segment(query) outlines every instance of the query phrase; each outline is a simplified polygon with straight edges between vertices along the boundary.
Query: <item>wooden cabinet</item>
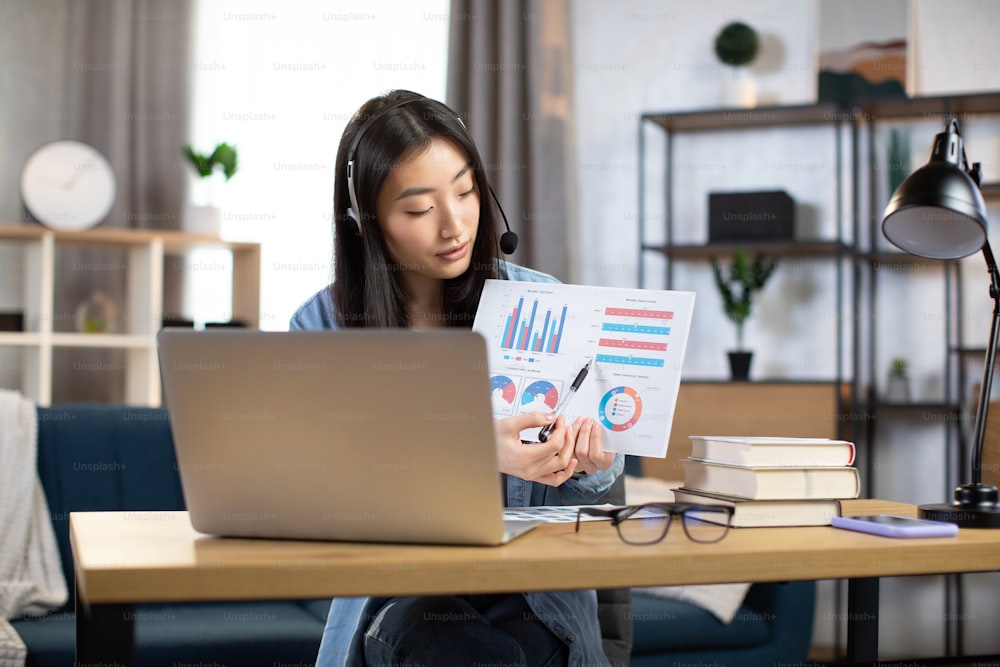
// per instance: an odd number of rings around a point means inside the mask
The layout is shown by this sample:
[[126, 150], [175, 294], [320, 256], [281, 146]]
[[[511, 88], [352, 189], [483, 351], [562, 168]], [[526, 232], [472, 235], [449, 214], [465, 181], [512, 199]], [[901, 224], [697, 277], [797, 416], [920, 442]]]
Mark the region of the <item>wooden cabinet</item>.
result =
[[[8, 262], [7, 281], [22, 283], [22, 293], [18, 311], [24, 314], [22, 331], [0, 331], [0, 349], [20, 360], [15, 364], [21, 385], [13, 387], [43, 406], [51, 405], [59, 371], [53, 364], [54, 354], [65, 348], [94, 348], [123, 351], [124, 355], [124, 401], [128, 404], [156, 406], [161, 404], [161, 388], [156, 350], [156, 337], [164, 318], [164, 281], [167, 257], [183, 257], [200, 248], [223, 248], [232, 255], [232, 280], [231, 301], [226, 309], [234, 319], [256, 328], [259, 322], [260, 244], [226, 242], [215, 238], [170, 231], [99, 228], [81, 232], [52, 231], [38, 224], [0, 224], [0, 242], [16, 261]], [[59, 251], [71, 247], [119, 251], [126, 258], [118, 268], [125, 273], [125, 298], [117, 307], [121, 315], [118, 328], [112, 333], [83, 333], [63, 322], [68, 316], [56, 312], [54, 305], [57, 292]]]
[[682, 382], [675, 409], [666, 458], [643, 457], [643, 474], [680, 483], [683, 479], [683, 470], [680, 461], [691, 454], [690, 435], [770, 436], [792, 434], [798, 437], [839, 438], [840, 426], [850, 419], [850, 414], [841, 412], [841, 406], [850, 402], [849, 388], [844, 384], [839, 393], [835, 384], [826, 382]]

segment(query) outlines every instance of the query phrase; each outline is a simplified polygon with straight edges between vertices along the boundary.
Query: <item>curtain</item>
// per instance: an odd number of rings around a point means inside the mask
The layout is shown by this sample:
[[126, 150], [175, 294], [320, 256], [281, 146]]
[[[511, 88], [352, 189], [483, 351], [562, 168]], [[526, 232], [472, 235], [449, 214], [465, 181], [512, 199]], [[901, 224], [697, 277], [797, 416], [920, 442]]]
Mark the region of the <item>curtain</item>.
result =
[[481, 152], [489, 178], [519, 240], [518, 250], [510, 259], [568, 280], [577, 274], [570, 248], [575, 247], [572, 177], [569, 134], [571, 130], [568, 113], [572, 106], [568, 0], [451, 0], [447, 102], [463, 117]]
[[[38, 146], [59, 139], [76, 139], [94, 145], [111, 163], [117, 178], [117, 199], [110, 214], [100, 227], [179, 229], [185, 196], [186, 167], [181, 160], [180, 147], [188, 138], [188, 87], [190, 76], [191, 0], [10, 0], [0, 3], [0, 56], [9, 66], [0, 69], [0, 97], [5, 101], [0, 117], [0, 141], [4, 147], [0, 167], [7, 185], [0, 189], [0, 215], [7, 222], [25, 217], [17, 185], [22, 164]], [[58, 254], [55, 297], [56, 330], [73, 330], [75, 309], [97, 289], [107, 294], [119, 305], [119, 331], [125, 328], [126, 255], [81, 247]], [[126, 363], [124, 353], [95, 350], [59, 350], [54, 360], [54, 402], [78, 400], [122, 402], [122, 377]]]

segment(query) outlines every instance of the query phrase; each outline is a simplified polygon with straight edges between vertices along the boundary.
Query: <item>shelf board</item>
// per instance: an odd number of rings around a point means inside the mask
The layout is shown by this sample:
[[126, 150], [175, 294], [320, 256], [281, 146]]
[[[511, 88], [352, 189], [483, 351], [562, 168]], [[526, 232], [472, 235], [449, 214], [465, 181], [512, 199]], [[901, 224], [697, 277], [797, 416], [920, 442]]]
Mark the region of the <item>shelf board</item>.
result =
[[[871, 265], [884, 264], [889, 265], [885, 268], [896, 270], [907, 268], [944, 267], [950, 260], [943, 260], [923, 257], [899, 251], [882, 251], [868, 252], [861, 254]], [[874, 270], [881, 267], [873, 266]]]
[[1000, 93], [984, 93], [921, 97], [893, 98], [859, 98], [845, 102], [830, 102], [802, 105], [762, 106], [748, 109], [736, 108], [644, 113], [641, 118], [645, 122], [651, 122], [669, 131], [686, 131], [758, 128], [810, 124], [828, 124], [840, 121], [875, 121], [896, 119], [931, 120], [939, 118], [944, 122], [945, 115], [1000, 114]]
[[156, 239], [161, 239], [166, 249], [170, 251], [184, 250], [194, 247], [221, 247], [237, 249], [259, 249], [259, 243], [243, 242], [232, 242], [208, 235], [194, 234], [173, 230], [97, 227], [82, 231], [55, 231], [35, 223], [0, 223], [0, 240], [36, 240], [51, 232], [58, 244], [81, 245], [120, 246], [125, 247], [147, 245]]
[[868, 120], [888, 120], [893, 119], [934, 120], [939, 118], [944, 123], [946, 113], [953, 116], [962, 116], [976, 114], [1000, 114], [1000, 94], [996, 93], [954, 95], [902, 98], [889, 98], [879, 99], [859, 98], [853, 102], [863, 112], [862, 117]]
[[982, 184], [980, 188], [984, 199], [1000, 199], [1000, 182], [988, 182]]
[[[962, 357], [977, 357], [976, 361], [985, 362], [985, 358], [987, 351], [986, 347], [949, 347], [950, 352]], [[995, 363], [1000, 362], [1000, 353], [998, 353], [998, 357]]]
[[9, 346], [23, 346], [27, 347], [40, 345], [41, 339], [40, 335], [35, 332], [12, 332], [0, 332], [0, 345]]
[[126, 334], [73, 333], [72, 333], [53, 333], [51, 339], [54, 347], [79, 347], [125, 349], [155, 349], [156, 345], [154, 337], [146, 335]]
[[956, 403], [936, 402], [902, 402], [876, 401], [869, 404], [869, 408], [873, 410], [904, 411], [917, 411], [932, 412], [942, 414], [952, 414], [956, 413], [960, 410], [960, 406]]
[[642, 114], [643, 121], [651, 122], [670, 131], [743, 129], [753, 127], [765, 128], [790, 125], [829, 124], [839, 120], [851, 120], [852, 111], [837, 103], [823, 103], [823, 104], [768, 106], [749, 108], [735, 108], [689, 111], [671, 112], [655, 112]]
[[682, 384], [741, 384], [764, 385], [837, 385], [837, 380], [833, 378], [822, 378], [782, 379], [754, 379], [742, 381], [737, 381], [726, 379], [715, 378], [711, 379], [686, 378], [682, 380]]
[[737, 248], [741, 248], [752, 254], [759, 253], [781, 256], [831, 256], [839, 253], [848, 254], [853, 250], [849, 245], [835, 241], [790, 241], [788, 242], [757, 242], [651, 245], [642, 246], [644, 250], [659, 252], [669, 258], [678, 259], [707, 259], [715, 254], [724, 256], [733, 254]]

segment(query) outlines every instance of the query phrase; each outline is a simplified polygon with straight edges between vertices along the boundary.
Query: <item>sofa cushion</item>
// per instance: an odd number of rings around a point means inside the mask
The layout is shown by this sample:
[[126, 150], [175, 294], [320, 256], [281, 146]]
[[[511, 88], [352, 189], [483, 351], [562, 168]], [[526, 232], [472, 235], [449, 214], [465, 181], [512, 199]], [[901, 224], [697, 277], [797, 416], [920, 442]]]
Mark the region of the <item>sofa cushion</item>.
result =
[[[184, 504], [167, 413], [165, 409], [75, 405], [66, 407], [38, 408], [38, 472], [45, 492], [60, 553], [64, 574], [71, 590], [74, 579], [69, 534], [69, 513], [73, 511], [183, 510]], [[150, 422], [163, 424], [163, 428], [150, 428]]]
[[306, 611], [325, 624], [332, 604], [332, 599], [317, 599], [313, 600], [305, 600], [301, 601], [301, 605]]
[[723, 624], [709, 611], [687, 602], [650, 595], [636, 590], [632, 596], [632, 611], [634, 631], [633, 654], [660, 653], [682, 650], [717, 649], [725, 647], [746, 647], [766, 643], [771, 635], [766, 618], [742, 606], [731, 623]]
[[[296, 602], [205, 603], [176, 605], [137, 605], [135, 609], [137, 662], [144, 667], [175, 667], [179, 664], [207, 664], [274, 667], [276, 655], [286, 664], [314, 664], [325, 623]], [[73, 665], [75, 652], [75, 619], [72, 613], [58, 612], [39, 619], [13, 621], [13, 625], [30, 649], [27, 665]]]

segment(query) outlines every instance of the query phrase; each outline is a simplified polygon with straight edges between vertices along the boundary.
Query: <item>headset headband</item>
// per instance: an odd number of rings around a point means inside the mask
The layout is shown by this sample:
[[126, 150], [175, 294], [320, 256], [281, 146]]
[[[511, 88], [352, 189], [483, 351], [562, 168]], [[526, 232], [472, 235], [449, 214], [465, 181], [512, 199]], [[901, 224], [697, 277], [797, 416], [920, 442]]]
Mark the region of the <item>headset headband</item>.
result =
[[[379, 112], [371, 118], [358, 130], [352, 141], [348, 152], [347, 173], [347, 184], [350, 203], [347, 213], [350, 218], [354, 220], [360, 233], [361, 223], [361, 212], [358, 202], [354, 182], [354, 158], [358, 147], [366, 132], [381, 118], [396, 108], [418, 101], [435, 102], [429, 98], [421, 96], [395, 103]], [[505, 214], [488, 180], [484, 178], [488, 189], [501, 214], [506, 230], [501, 236], [500, 242], [501, 250], [506, 254], [512, 254], [516, 249], [518, 240], [516, 234], [511, 230]], [[474, 143], [462, 119], [455, 113], [454, 118], [462, 127], [471, 143]], [[442, 106], [451, 111], [443, 104], [436, 102]]]

